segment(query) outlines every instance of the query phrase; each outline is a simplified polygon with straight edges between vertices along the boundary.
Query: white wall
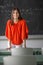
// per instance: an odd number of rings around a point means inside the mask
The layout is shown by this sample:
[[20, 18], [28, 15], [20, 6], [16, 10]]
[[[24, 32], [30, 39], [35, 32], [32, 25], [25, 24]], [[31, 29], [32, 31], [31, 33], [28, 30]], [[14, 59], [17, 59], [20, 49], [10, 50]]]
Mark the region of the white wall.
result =
[[[43, 48], [43, 35], [29, 35], [28, 40], [26, 42], [27, 47], [30, 48], [28, 47], [35, 48]], [[6, 49], [8, 46], [8, 41], [5, 36], [0, 36], [0, 49]]]
[[31, 40], [27, 40], [26, 45], [27, 43], [27, 47], [36, 48], [43, 48], [43, 39], [41, 40], [37, 39], [39, 40], [35, 39], [37, 40], [32, 39], [34, 40], [29, 39]]

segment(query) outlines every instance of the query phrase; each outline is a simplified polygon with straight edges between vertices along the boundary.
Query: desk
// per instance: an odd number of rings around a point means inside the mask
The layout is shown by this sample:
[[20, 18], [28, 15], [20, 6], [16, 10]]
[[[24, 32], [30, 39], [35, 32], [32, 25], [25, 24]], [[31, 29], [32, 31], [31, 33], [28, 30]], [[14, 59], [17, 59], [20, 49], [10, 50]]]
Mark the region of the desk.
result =
[[[1, 56], [0, 54], [0, 65], [3, 65], [3, 57], [6, 56], [11, 55], [11, 54], [10, 50], [4, 50], [0, 51], [2, 54]], [[36, 58], [37, 65], [43, 65], [43, 55], [34, 55]], [[4, 54], [4, 55], [3, 56], [3, 54]]]

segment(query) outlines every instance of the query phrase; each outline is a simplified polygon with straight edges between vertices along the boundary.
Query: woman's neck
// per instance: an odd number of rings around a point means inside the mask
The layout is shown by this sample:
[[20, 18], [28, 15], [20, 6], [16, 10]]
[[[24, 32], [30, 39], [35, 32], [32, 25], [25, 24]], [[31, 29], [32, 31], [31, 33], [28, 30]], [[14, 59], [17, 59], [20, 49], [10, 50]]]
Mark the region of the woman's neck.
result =
[[14, 23], [17, 23], [18, 21], [18, 19], [14, 19]]

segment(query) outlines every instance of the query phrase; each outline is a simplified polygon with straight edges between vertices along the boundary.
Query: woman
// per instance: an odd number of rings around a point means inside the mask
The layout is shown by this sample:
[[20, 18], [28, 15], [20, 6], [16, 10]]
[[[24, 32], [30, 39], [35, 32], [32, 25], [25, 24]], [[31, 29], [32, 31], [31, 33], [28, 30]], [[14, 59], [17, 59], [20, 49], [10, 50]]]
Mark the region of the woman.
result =
[[25, 49], [26, 47], [26, 40], [28, 37], [28, 28], [26, 24], [26, 22], [21, 16], [20, 12], [18, 8], [13, 8], [12, 11], [11, 15], [11, 19], [8, 20], [6, 26], [5, 32], [5, 36], [6, 36], [8, 40], [10, 45], [9, 50], [12, 46], [13, 44], [13, 47], [18, 48], [22, 47], [22, 43]]

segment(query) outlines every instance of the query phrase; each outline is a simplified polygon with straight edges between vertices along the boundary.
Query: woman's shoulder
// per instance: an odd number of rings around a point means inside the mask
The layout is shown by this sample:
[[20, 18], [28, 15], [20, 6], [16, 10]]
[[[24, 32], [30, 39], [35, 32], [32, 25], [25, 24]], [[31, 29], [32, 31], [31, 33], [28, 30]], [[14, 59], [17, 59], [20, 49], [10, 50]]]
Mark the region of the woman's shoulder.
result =
[[27, 20], [23, 19], [20, 21], [24, 22]]
[[26, 21], [27, 20], [23, 19], [21, 21], [22, 24], [26, 23]]
[[7, 20], [7, 24], [9, 24], [13, 21], [10, 19], [9, 19]]

